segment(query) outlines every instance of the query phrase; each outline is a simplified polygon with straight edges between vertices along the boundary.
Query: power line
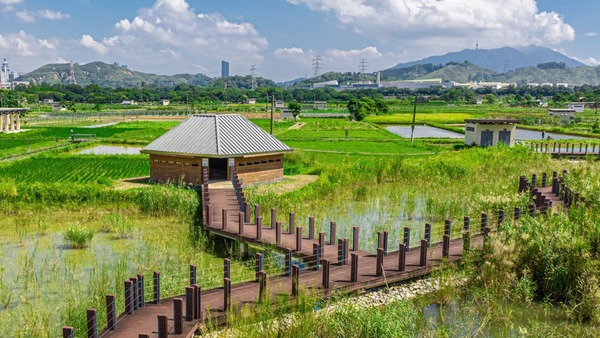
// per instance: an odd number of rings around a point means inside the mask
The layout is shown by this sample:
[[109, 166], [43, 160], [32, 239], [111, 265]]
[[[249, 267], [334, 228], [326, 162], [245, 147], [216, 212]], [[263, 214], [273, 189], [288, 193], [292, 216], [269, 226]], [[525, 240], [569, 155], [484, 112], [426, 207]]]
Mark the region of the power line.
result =
[[314, 72], [313, 76], [316, 77], [320, 75], [320, 71], [322, 66], [322, 60], [320, 55], [317, 55], [313, 60], [312, 64]]

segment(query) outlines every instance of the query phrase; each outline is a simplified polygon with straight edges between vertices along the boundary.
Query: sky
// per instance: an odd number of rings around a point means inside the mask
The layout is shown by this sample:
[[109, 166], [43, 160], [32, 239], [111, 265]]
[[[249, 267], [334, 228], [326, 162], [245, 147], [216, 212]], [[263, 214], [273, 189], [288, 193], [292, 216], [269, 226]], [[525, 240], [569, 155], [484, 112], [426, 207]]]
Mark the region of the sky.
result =
[[83, 64], [95, 61], [124, 64], [132, 70], [158, 74], [200, 73], [213, 77], [220, 76], [221, 59], [230, 62], [230, 75], [249, 75], [254, 65], [256, 75], [278, 81], [285, 81], [314, 75], [314, 60], [319, 59], [320, 72], [359, 72], [362, 59], [367, 73], [392, 67], [397, 64], [468, 48], [488, 49], [506, 46], [538, 45], [551, 48], [589, 65], [600, 65], [600, 38], [597, 20], [600, 16], [600, 0], [280, 0], [0, 0], [0, 56], [8, 59], [11, 69], [24, 74], [49, 63], [73, 62]]

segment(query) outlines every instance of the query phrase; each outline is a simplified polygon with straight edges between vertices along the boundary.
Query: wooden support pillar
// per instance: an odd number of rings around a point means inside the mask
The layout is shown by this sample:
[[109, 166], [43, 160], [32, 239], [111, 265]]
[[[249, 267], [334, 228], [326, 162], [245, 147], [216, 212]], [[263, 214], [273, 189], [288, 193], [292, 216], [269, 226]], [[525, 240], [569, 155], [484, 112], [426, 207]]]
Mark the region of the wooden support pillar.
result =
[[335, 245], [336, 241], [336, 222], [332, 221], [330, 223], [330, 235], [329, 240], [330, 238], [329, 244], [331, 245]]
[[256, 240], [261, 241], [262, 239], [262, 217], [257, 217], [256, 220]]
[[465, 231], [463, 234], [463, 254], [468, 252], [470, 251], [471, 235], [470, 231]]
[[403, 242], [406, 246], [406, 249], [409, 250], [410, 246], [410, 228], [408, 227], [404, 227]]
[[227, 230], [228, 220], [228, 210], [226, 209], [222, 209], [222, 222], [221, 229], [223, 230]]
[[62, 337], [65, 338], [74, 338], [74, 328], [69, 326], [64, 326], [62, 330]]
[[196, 284], [197, 280], [197, 269], [196, 265], [190, 265], [189, 268], [189, 285], [191, 285]]
[[271, 229], [274, 229], [276, 225], [276, 208], [271, 208], [271, 225], [270, 223]]
[[157, 316], [158, 322], [158, 338], [168, 338], [168, 321], [167, 316], [163, 315], [159, 315]]
[[463, 230], [466, 231], [470, 231], [470, 217], [468, 216], [464, 216], [463, 221]]
[[383, 248], [379, 248], [377, 249], [376, 264], [376, 276], [379, 277], [383, 275], [383, 271], [384, 271], [383, 267], [384, 259], [384, 253]]
[[315, 243], [313, 243], [313, 255], [315, 258], [315, 270], [318, 271], [320, 266], [321, 254], [321, 248], [319, 244]]
[[450, 242], [450, 236], [448, 235], [444, 235], [443, 237], [442, 256], [442, 257], [447, 258], [449, 258]]
[[358, 254], [353, 252], [352, 254], [351, 252], [351, 267], [350, 280], [352, 283], [356, 283], [358, 279], [358, 262], [359, 258]]
[[231, 263], [230, 259], [226, 258], [224, 260], [224, 278], [229, 279], [231, 278]]
[[245, 223], [244, 221], [246, 217], [244, 213], [245, 212], [239, 212], [238, 225], [238, 234], [242, 236], [243, 236], [244, 232], [244, 227]]
[[208, 227], [212, 227], [213, 225], [213, 209], [211, 205], [207, 203], [206, 208], [206, 223]]
[[228, 312], [231, 302], [231, 279], [229, 278], [224, 278], [224, 293], [223, 298], [224, 296], [223, 303], [223, 308], [224, 312]]
[[325, 234], [324, 232], [320, 232], [319, 235], [319, 243], [321, 255], [321, 258], [323, 254], [324, 256], [325, 250]]
[[202, 293], [202, 289], [200, 285], [196, 284], [192, 286], [194, 290], [194, 296], [195, 300], [194, 305], [194, 319], [198, 319], [202, 320], [202, 298], [201, 300]]
[[132, 315], [134, 311], [133, 290], [132, 280], [126, 280], [124, 283], [124, 295], [125, 309], [125, 313], [128, 315]]
[[515, 221], [519, 221], [520, 219], [521, 214], [521, 210], [520, 207], [515, 207], [514, 210], [514, 219]]
[[263, 272], [263, 255], [260, 253], [256, 253], [255, 256], [255, 273], [256, 281], [259, 281], [259, 275], [262, 270]]
[[289, 215], [289, 225], [288, 234], [293, 235], [295, 232], [295, 214], [294, 212], [290, 212]]
[[275, 232], [276, 244], [277, 246], [281, 245], [281, 243], [282, 229], [281, 231], [282, 223], [280, 222], [276, 222], [275, 225]]
[[302, 227], [297, 227], [296, 230], [296, 251], [298, 252], [302, 251], [302, 240], [303, 242], [302, 233]]
[[547, 174], [545, 171], [542, 175], [542, 180], [541, 185], [542, 187], [546, 187], [547, 185]]
[[444, 235], [448, 235], [449, 237], [451, 234], [451, 221], [448, 219], [445, 220], [444, 231]]
[[312, 216], [310, 216], [309, 219], [309, 231], [308, 238], [309, 240], [313, 240], [315, 235], [315, 218]]
[[387, 231], [383, 231], [383, 245], [384, 255], [387, 255], [388, 253], [388, 233]]
[[190, 321], [194, 320], [196, 316], [194, 312], [195, 308], [195, 304], [196, 302], [194, 288], [191, 286], [189, 286], [185, 288], [185, 315], [186, 321]]
[[400, 243], [399, 246], [398, 266], [398, 271], [405, 271], [406, 263], [406, 246], [404, 243]]
[[243, 212], [245, 217], [244, 218], [244, 222], [246, 223], [250, 223], [251, 213], [251, 208], [250, 203], [246, 202], [244, 205], [244, 212]]
[[107, 295], [106, 296], [106, 300], [107, 330], [111, 330], [112, 331], [116, 330], [117, 326], [117, 318], [116, 303], [115, 296], [111, 294]]
[[130, 280], [132, 284], [131, 290], [131, 294], [133, 307], [134, 310], [138, 310], [139, 309], [138, 296], [138, 287], [137, 278], [135, 277], [131, 277]]
[[420, 261], [419, 265], [423, 267], [423, 266], [427, 266], [427, 253], [428, 249], [427, 240], [423, 239], [421, 240], [420, 253]]
[[174, 321], [173, 330], [173, 334], [177, 335], [182, 333], [183, 329], [183, 302], [182, 298], [174, 298], [173, 301], [173, 323]]
[[293, 297], [297, 297], [299, 293], [299, 279], [300, 269], [298, 265], [292, 265], [292, 295]]
[[488, 220], [487, 213], [482, 213], [481, 216], [481, 230], [483, 233], [483, 229], [488, 226]]
[[263, 302], [265, 300], [266, 296], [267, 277], [265, 272], [264, 271], [260, 271], [258, 275], [259, 283], [259, 291], [258, 300], [259, 302]]
[[346, 265], [345, 263], [344, 250], [343, 246], [344, 244], [343, 239], [338, 239], [337, 254], [338, 259], [338, 263], [341, 265]]
[[322, 285], [324, 289], [328, 289], [330, 288], [329, 273], [330, 265], [328, 260], [322, 260], [322, 268], [323, 266], [322, 273]]
[[260, 216], [261, 208], [259, 204], [256, 204], [254, 208], [254, 216], [255, 220], [254, 223], [257, 224], [258, 224], [258, 218], [262, 217]]
[[355, 226], [353, 228], [353, 242], [352, 251], [358, 251], [359, 249], [359, 227]]
[[431, 232], [432, 228], [431, 224], [427, 223], [425, 224], [424, 237], [428, 242], [428, 245], [430, 245], [431, 241]]
[[291, 249], [284, 249], [285, 253], [285, 270], [284, 274], [291, 278], [292, 275], [292, 268], [291, 270], [293, 258]]
[[98, 338], [98, 330], [97, 317], [97, 313], [96, 309], [90, 308], [86, 310], [87, 320], [87, 337], [90, 338]]
[[530, 204], [529, 207], [529, 214], [530, 218], [535, 218], [536, 209], [536, 205], [534, 204]]
[[138, 291], [139, 307], [145, 307], [145, 281], [144, 276], [143, 274], [139, 274], [137, 275], [138, 285], [139, 283]]

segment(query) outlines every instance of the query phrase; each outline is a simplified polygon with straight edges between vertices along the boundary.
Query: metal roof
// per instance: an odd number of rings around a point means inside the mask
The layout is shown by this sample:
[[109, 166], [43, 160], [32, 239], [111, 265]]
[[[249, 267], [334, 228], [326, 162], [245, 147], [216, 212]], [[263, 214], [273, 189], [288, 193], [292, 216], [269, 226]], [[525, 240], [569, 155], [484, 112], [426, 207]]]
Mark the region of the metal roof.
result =
[[237, 156], [252, 154], [290, 152], [292, 149], [241, 115], [233, 114], [202, 114], [200, 115], [193, 115], [142, 149], [141, 153], [151, 153], [191, 155], [205, 155], [218, 157]]
[[514, 124], [519, 123], [522, 121], [518, 119], [465, 119], [465, 123], [487, 124]]
[[29, 109], [27, 108], [0, 108], [0, 114], [5, 113], [11, 114], [12, 113], [23, 113], [27, 111]]

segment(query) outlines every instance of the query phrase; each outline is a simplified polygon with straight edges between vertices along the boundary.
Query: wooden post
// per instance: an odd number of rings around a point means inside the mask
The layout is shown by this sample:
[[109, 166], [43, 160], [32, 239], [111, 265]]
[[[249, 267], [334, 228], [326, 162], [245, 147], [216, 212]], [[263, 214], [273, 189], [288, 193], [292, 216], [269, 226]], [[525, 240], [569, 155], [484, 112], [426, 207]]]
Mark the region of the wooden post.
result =
[[212, 227], [213, 225], [213, 209], [211, 205], [209, 203], [206, 207], [207, 211], [206, 212], [206, 222], [208, 227]]
[[406, 246], [404, 243], [400, 243], [399, 246], [399, 250], [398, 267], [398, 271], [405, 271], [406, 263]]
[[515, 221], [519, 221], [517, 220], [521, 219], [521, 208], [517, 207], [515, 207]]
[[277, 246], [281, 245], [281, 239], [282, 233], [281, 229], [282, 223], [280, 222], [275, 222], [275, 230], [276, 244]]
[[228, 219], [228, 210], [226, 209], [222, 209], [222, 223], [221, 228], [222, 230], [226, 230], [227, 229]]
[[463, 230], [466, 231], [470, 231], [470, 217], [468, 216], [464, 216], [463, 221]]
[[244, 222], [246, 223], [250, 223], [251, 214], [251, 210], [250, 203], [246, 202], [244, 205]]
[[323, 254], [324, 256], [325, 250], [325, 234], [324, 232], [320, 232], [319, 235], [319, 243], [321, 255], [321, 258]]
[[259, 204], [256, 204], [254, 208], [254, 212], [255, 222], [253, 223], [258, 224], [258, 218], [262, 217], [260, 216], [261, 208]]
[[349, 243], [349, 239], [347, 238], [342, 238], [343, 242], [344, 260], [344, 265], [347, 265], [350, 256]]
[[319, 269], [321, 257], [321, 248], [319, 244], [315, 243], [313, 243], [313, 255], [315, 258], [315, 271], [318, 271]]
[[124, 283], [124, 295], [125, 309], [125, 313], [129, 315], [132, 315], [134, 310], [133, 297], [133, 288], [132, 281], [127, 279]]
[[383, 232], [381, 231], [377, 233], [378, 237], [377, 238], [377, 248], [380, 249], [378, 248], [383, 248]]
[[244, 213], [245, 212], [239, 212], [238, 227], [238, 234], [243, 236], [244, 232], [244, 221], [246, 217]]
[[292, 268], [291, 270], [292, 264], [292, 250], [290, 249], [284, 249], [285, 253], [285, 270], [284, 274], [291, 278], [292, 275]]
[[153, 284], [154, 298], [154, 302], [155, 304], [159, 304], [160, 302], [160, 273], [155, 271], [153, 273]]
[[159, 315], [157, 316], [158, 320], [158, 338], [168, 338], [168, 323], [167, 316], [163, 315]]
[[449, 258], [450, 242], [450, 237], [449, 235], [445, 235], [444, 234], [443, 239], [442, 256], [445, 258]]
[[295, 232], [295, 214], [294, 212], [290, 212], [289, 215], [289, 225], [288, 234], [293, 235]]
[[189, 268], [189, 285], [191, 285], [196, 284], [197, 280], [197, 269], [196, 265], [190, 265]]
[[259, 275], [260, 273], [263, 269], [263, 255], [260, 253], [256, 253], [255, 256], [255, 273], [256, 281], [259, 281]]
[[142, 274], [138, 274], [137, 277], [139, 285], [138, 289], [139, 307], [145, 307], [145, 282], [144, 275]]
[[224, 299], [223, 308], [224, 312], [227, 312], [230, 306], [231, 302], [231, 282], [230, 278], [224, 278]]
[[384, 253], [383, 248], [379, 248], [377, 249], [376, 264], [376, 276], [379, 277], [383, 275], [383, 271]]
[[271, 229], [274, 229], [276, 225], [276, 208], [271, 208], [271, 225], [270, 223]]
[[300, 269], [298, 265], [292, 265], [292, 295], [293, 297], [297, 297], [299, 292], [299, 279]]
[[359, 249], [359, 227], [355, 226], [353, 228], [353, 242], [352, 251], [358, 251]]
[[470, 251], [471, 234], [470, 231], [465, 231], [463, 234], [463, 254]]
[[195, 299], [195, 294], [193, 286], [189, 286], [185, 288], [185, 315], [186, 321], [190, 321], [194, 320], [196, 316], [195, 315], [194, 313], [196, 300]]
[[428, 245], [430, 245], [431, 241], [431, 232], [432, 228], [431, 224], [427, 223], [425, 224], [424, 237], [428, 242]]
[[302, 251], [302, 240], [303, 242], [302, 232], [303, 228], [301, 227], [297, 227], [296, 230], [296, 251], [298, 252]]
[[264, 271], [260, 271], [258, 277], [259, 275], [259, 293], [258, 297], [259, 302], [261, 302], [265, 300], [266, 294], [266, 287], [267, 279], [266, 274]]
[[448, 235], [449, 237], [451, 234], [451, 221], [448, 219], [445, 220], [444, 231], [444, 235]]
[[256, 220], [256, 240], [261, 241], [262, 241], [262, 217], [257, 217]]
[[420, 255], [420, 266], [427, 266], [427, 251], [428, 249], [427, 240], [423, 239], [421, 240]]
[[505, 218], [505, 213], [502, 209], [498, 211], [498, 231], [502, 230], [501, 229], [501, 227], [504, 222]]
[[194, 303], [194, 318], [202, 320], [202, 300], [201, 298], [202, 294], [202, 290], [200, 285], [196, 284], [194, 286], [193, 284], [195, 302]]
[[338, 263], [341, 265], [345, 265], [344, 249], [343, 246], [344, 244], [343, 239], [338, 239], [337, 254], [338, 259]]
[[315, 218], [312, 216], [310, 216], [309, 219], [309, 233], [308, 238], [309, 240], [313, 240], [314, 239], [315, 231]]
[[531, 189], [536, 188], [537, 184], [537, 176], [536, 174], [532, 174], [531, 181]]
[[133, 310], [138, 310], [139, 306], [138, 301], [138, 287], [137, 278], [133, 277], [131, 277], [130, 280], [132, 284], [131, 289], [131, 296], [132, 300]]
[[328, 289], [330, 288], [329, 277], [329, 268], [330, 268], [328, 260], [322, 260], [322, 267], [323, 265], [322, 274], [322, 284], [324, 289]]
[[90, 308], [86, 310], [87, 320], [87, 337], [90, 338], [98, 338], [97, 312], [96, 309]]
[[481, 216], [481, 230], [483, 233], [483, 230], [486, 226], [487, 228], [488, 222], [487, 213], [482, 213]]
[[358, 279], [358, 261], [359, 257], [358, 254], [353, 252], [352, 254], [351, 252], [351, 269], [350, 280], [352, 283], [356, 283]]
[[531, 218], [535, 218], [536, 207], [535, 204], [530, 204], [529, 207], [529, 215]]
[[387, 255], [388, 253], [388, 233], [387, 231], [383, 231], [383, 243], [384, 255]]
[[336, 241], [336, 222], [332, 221], [330, 223], [330, 238], [329, 236], [330, 241], [329, 245], [335, 245]]
[[547, 174], [545, 171], [542, 175], [542, 181], [541, 183], [542, 187], [546, 187], [547, 185]]
[[107, 295], [106, 296], [106, 303], [107, 325], [107, 330], [111, 330], [112, 331], [116, 330], [117, 326], [117, 316], [116, 307], [115, 296], [111, 294]]
[[408, 227], [404, 227], [404, 233], [403, 242], [406, 246], [406, 249], [409, 250], [410, 246], [410, 228]]
[[183, 303], [182, 298], [174, 298], [173, 301], [173, 313], [174, 319], [173, 334], [181, 334], [183, 330]]
[[74, 338], [74, 328], [69, 326], [66, 326], [62, 328], [63, 338]]
[[226, 258], [224, 260], [224, 278], [228, 279], [231, 278], [231, 263], [230, 259]]

